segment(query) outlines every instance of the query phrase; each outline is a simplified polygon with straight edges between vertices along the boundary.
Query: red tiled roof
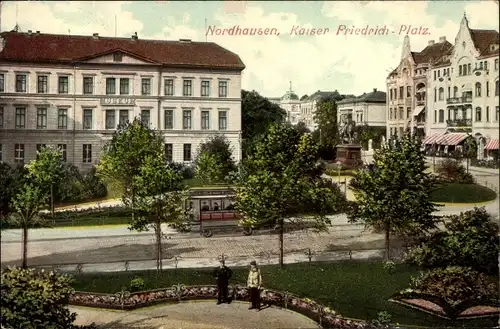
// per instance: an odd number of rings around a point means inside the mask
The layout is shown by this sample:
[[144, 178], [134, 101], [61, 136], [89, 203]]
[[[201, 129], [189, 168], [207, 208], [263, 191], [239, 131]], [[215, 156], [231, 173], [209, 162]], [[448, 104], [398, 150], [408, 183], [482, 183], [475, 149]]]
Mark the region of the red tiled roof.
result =
[[432, 45], [429, 45], [420, 52], [416, 53], [412, 52], [413, 57], [416, 63], [419, 64], [439, 61], [443, 56], [450, 55], [453, 49], [453, 45], [447, 41], [443, 41], [445, 42], [436, 43]]
[[499, 45], [499, 32], [492, 30], [488, 30], [470, 29], [470, 33], [473, 41], [476, 48], [479, 52], [480, 56], [484, 56], [497, 55], [498, 57], [499, 52], [498, 48], [494, 50], [491, 49], [491, 45]]
[[238, 55], [212, 42], [170, 41], [103, 37], [46, 34], [10, 32], [4, 32], [0, 34], [5, 41], [4, 49], [0, 53], [0, 61], [39, 62], [58, 62], [69, 63], [82, 61], [118, 51], [134, 56], [147, 62], [167, 66], [209, 68], [219, 68], [243, 70], [245, 66]]

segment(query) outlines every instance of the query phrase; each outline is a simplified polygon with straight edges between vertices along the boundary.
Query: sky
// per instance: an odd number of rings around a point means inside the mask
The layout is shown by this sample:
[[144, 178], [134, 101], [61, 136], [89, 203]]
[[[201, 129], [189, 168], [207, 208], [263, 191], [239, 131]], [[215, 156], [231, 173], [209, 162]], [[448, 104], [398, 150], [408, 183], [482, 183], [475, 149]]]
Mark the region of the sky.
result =
[[[453, 44], [465, 11], [471, 28], [499, 30], [498, 1], [483, 1], [260, 1], [143, 1], [139, 2], [105, 1], [52, 1], [2, 1], [2, 6], [0, 26], [2, 31], [13, 29], [17, 22], [23, 32], [39, 30], [43, 33], [90, 35], [129, 37], [135, 32], [143, 39], [175, 40], [180, 39], [215, 42], [239, 55], [246, 67], [242, 74], [242, 88], [256, 91], [267, 97], [281, 97], [289, 88], [292, 81], [292, 89], [300, 96], [313, 93], [318, 90], [325, 91], [337, 90], [343, 94], [360, 94], [376, 89], [385, 90], [385, 79], [388, 73], [399, 64], [404, 35], [409, 34], [412, 51], [420, 51], [431, 41], [444, 36]], [[229, 29], [235, 26], [244, 29], [262, 29], [263, 33], [255, 35], [216, 35], [223, 29]], [[341, 26], [372, 29], [381, 33], [387, 31], [384, 35], [351, 35]], [[308, 30], [315, 29], [324, 33], [301, 33], [301, 29]]]

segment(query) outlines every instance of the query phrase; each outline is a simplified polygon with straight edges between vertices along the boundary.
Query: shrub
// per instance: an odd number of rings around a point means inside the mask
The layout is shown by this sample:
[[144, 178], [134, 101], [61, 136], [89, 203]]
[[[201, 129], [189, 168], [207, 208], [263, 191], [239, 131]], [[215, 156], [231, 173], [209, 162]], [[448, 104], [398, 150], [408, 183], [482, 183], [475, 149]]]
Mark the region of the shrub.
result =
[[438, 165], [436, 170], [441, 182], [457, 183], [464, 184], [472, 184], [476, 182], [472, 174], [466, 172], [466, 170], [464, 166], [460, 164], [460, 162], [451, 158], [442, 160]]
[[129, 281], [129, 288], [131, 291], [132, 292], [141, 291], [145, 288], [146, 284], [144, 279], [141, 277], [136, 277]]
[[172, 162], [174, 163], [169, 163], [169, 167], [178, 172], [183, 176], [183, 179], [190, 179], [194, 178], [195, 173], [195, 169], [194, 166], [181, 163], [176, 163]]
[[52, 272], [36, 272], [32, 269], [8, 268], [1, 271], [1, 327], [12, 328], [35, 329], [49, 328], [54, 329], [63, 329], [74, 328], [73, 323], [76, 318], [76, 314], [69, 311], [66, 306], [72, 291], [70, 285], [72, 281], [71, 277], [64, 275], [60, 276]]
[[394, 271], [395, 267], [395, 263], [392, 261], [385, 261], [383, 265], [384, 270], [385, 270], [390, 273]]

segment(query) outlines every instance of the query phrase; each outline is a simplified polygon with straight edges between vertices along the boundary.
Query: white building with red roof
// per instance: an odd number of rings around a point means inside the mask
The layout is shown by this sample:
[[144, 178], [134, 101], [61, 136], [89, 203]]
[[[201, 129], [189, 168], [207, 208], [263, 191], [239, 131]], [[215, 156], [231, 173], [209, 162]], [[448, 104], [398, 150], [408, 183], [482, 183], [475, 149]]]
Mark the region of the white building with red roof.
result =
[[165, 138], [165, 148], [167, 156], [171, 161], [189, 163], [194, 160], [198, 146], [216, 133], [225, 135], [233, 147], [233, 156], [236, 161], [241, 161], [241, 74], [245, 67], [239, 56], [212, 42], [142, 40], [136, 35], [126, 38], [103, 37], [96, 34], [92, 36], [56, 35], [30, 31], [24, 33], [12, 31], [0, 33], [0, 161], [11, 163], [26, 163], [36, 158], [36, 150], [44, 145], [57, 145], [62, 149], [66, 160], [85, 170], [97, 163], [103, 146], [117, 128], [118, 124], [139, 116], [153, 128], [160, 130]]

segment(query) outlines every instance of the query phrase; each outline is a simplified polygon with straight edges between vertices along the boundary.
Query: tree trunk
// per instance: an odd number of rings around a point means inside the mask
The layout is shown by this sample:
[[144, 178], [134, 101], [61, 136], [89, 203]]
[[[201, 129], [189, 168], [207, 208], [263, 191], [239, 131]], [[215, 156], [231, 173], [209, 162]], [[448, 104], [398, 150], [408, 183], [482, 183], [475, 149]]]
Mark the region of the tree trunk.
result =
[[132, 212], [131, 214], [132, 218], [132, 222], [134, 222], [135, 216], [135, 209], [134, 211], [135, 203], [135, 192], [133, 188], [131, 188], [131, 202]]
[[162, 242], [161, 240], [162, 236], [161, 227], [161, 223], [157, 214], [156, 221], [155, 231], [156, 235], [156, 251], [157, 269], [157, 273], [160, 273], [162, 270]]
[[50, 191], [51, 197], [51, 213], [53, 219], [54, 217], [55, 210], [54, 199], [54, 187], [52, 182]]
[[22, 268], [25, 269], [27, 268], [27, 258], [28, 252], [27, 254], [28, 242], [28, 229], [27, 227], [23, 227], [22, 230]]
[[390, 226], [391, 225], [387, 224], [385, 226], [385, 247], [386, 259], [387, 261], [390, 260]]
[[279, 264], [280, 268], [283, 268], [284, 266], [284, 221], [285, 220], [281, 219], [279, 221], [279, 243], [280, 247], [279, 260]]

